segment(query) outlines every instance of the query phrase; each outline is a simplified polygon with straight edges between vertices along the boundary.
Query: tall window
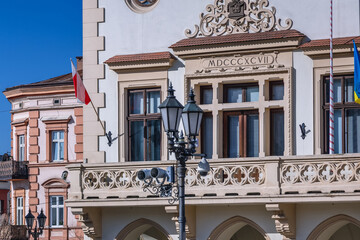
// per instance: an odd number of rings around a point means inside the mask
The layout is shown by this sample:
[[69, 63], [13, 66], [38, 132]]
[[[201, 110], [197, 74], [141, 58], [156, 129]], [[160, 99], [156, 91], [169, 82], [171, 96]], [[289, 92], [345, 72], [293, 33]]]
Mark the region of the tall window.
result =
[[50, 225], [53, 227], [59, 226], [63, 226], [64, 224], [64, 205], [63, 196], [51, 196], [50, 199]]
[[18, 135], [18, 161], [24, 161], [25, 159], [25, 135]]
[[160, 89], [142, 89], [140, 90], [129, 90], [128, 98], [129, 106], [129, 114], [128, 118], [129, 124], [129, 135], [130, 161], [147, 161], [160, 160], [161, 123], [161, 116], [158, 107], [160, 104]]
[[206, 154], [206, 157], [210, 159], [212, 158], [213, 150], [213, 118], [211, 114], [212, 113], [205, 113], [203, 117], [201, 128], [201, 146], [202, 150], [201, 152]]
[[16, 225], [23, 225], [23, 218], [24, 212], [23, 199], [24, 201], [23, 197], [17, 197], [16, 200]]
[[284, 155], [284, 113], [282, 109], [272, 109], [270, 112], [270, 133], [271, 137], [270, 142], [270, 154], [273, 156], [279, 156]]
[[[354, 102], [354, 78], [352, 74], [348, 76], [338, 76], [334, 77], [334, 132], [334, 153], [356, 153], [360, 152], [360, 105]], [[324, 128], [324, 154], [329, 152], [328, 140], [329, 138], [329, 87], [330, 81], [328, 76], [324, 80], [324, 99], [322, 107], [323, 107], [324, 119], [325, 123], [323, 124]]]
[[60, 161], [64, 160], [64, 131], [52, 131], [51, 134], [51, 145], [52, 161]]
[[244, 157], [255, 157], [259, 156], [259, 123], [258, 112], [254, 111], [239, 111], [237, 112], [224, 112], [224, 152], [225, 157], [231, 158]]

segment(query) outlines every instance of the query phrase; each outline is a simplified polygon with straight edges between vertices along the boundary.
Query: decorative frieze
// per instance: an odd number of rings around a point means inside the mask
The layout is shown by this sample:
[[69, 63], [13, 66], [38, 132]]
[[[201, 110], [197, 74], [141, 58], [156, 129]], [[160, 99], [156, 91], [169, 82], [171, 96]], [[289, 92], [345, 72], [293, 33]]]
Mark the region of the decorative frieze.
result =
[[185, 35], [189, 38], [193, 38], [199, 36], [218, 36], [227, 34], [238, 33], [260, 32], [264, 32], [280, 30], [287, 30], [291, 28], [293, 23], [291, 19], [286, 19], [284, 27], [281, 24], [281, 19], [276, 17], [276, 8], [274, 7], [268, 8], [269, 4], [269, 0], [215, 0], [213, 4], [206, 5], [206, 10], [207, 14], [201, 13], [200, 16], [200, 21], [199, 25], [195, 25], [195, 30], [185, 29]]

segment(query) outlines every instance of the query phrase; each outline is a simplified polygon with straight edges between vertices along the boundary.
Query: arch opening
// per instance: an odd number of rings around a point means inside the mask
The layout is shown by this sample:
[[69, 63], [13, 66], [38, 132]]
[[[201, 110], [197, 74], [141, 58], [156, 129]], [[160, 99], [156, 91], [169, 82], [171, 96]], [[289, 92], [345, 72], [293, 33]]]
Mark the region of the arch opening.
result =
[[166, 231], [158, 224], [150, 220], [146, 219], [139, 219], [129, 224], [117, 235], [116, 240], [167, 240], [172, 239]]
[[348, 216], [344, 215], [338, 215], [328, 219], [324, 221], [315, 228], [306, 240], [355, 240], [360, 239], [360, 221]]
[[257, 224], [250, 220], [242, 217], [236, 216], [225, 221], [213, 230], [208, 239], [209, 240], [225, 240], [223, 239], [232, 240], [248, 239], [257, 240], [262, 240], [267, 239], [265, 231], [260, 228]]

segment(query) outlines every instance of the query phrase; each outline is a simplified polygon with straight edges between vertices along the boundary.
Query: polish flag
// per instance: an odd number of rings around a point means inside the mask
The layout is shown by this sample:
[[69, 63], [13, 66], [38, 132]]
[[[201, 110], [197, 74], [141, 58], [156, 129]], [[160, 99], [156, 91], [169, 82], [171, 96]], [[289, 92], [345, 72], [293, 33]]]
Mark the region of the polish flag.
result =
[[91, 100], [88, 94], [81, 78], [74, 65], [72, 61], [71, 60], [72, 74], [73, 82], [75, 90], [75, 95], [78, 100], [87, 105]]

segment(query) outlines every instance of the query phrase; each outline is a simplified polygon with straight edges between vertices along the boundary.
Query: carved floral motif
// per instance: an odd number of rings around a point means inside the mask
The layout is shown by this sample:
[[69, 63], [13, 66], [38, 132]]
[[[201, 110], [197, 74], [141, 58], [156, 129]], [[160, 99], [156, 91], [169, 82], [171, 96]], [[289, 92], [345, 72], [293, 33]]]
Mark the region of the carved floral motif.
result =
[[318, 182], [323, 183], [342, 182], [347, 183], [345, 182], [359, 181], [360, 177], [360, 163], [354, 162], [326, 162], [322, 163], [313, 163], [291, 164], [286, 164], [282, 166], [281, 171], [281, 177], [282, 183], [294, 184], [301, 183], [313, 183]]
[[[264, 183], [265, 179], [265, 167], [261, 165], [238, 166], [221, 166], [216, 168], [212, 168], [206, 177], [201, 177], [196, 170], [196, 168], [188, 168], [186, 173], [185, 184], [190, 187], [199, 186], [218, 186], [241, 185], [260, 185]], [[136, 188], [140, 189], [143, 187], [143, 183], [137, 177], [137, 170], [91, 170], [83, 172], [82, 180], [84, 189], [93, 190], [100, 190], [121, 189]]]
[[281, 19], [277, 19], [275, 15], [276, 11], [276, 7], [266, 8], [270, 5], [268, 0], [245, 0], [240, 2], [244, 4], [238, 12], [244, 11], [244, 16], [240, 13], [234, 19], [234, 14], [227, 6], [230, 4], [234, 4], [234, 1], [226, 0], [215, 0], [214, 4], [210, 4], [206, 6], [206, 10], [207, 14], [201, 13], [200, 16], [200, 25], [195, 25], [195, 29], [193, 32], [189, 29], [185, 29], [185, 35], [190, 38], [193, 38], [199, 36], [211, 36], [215, 35], [217, 36], [234, 33], [263, 32], [281, 30], [287, 30], [291, 28], [293, 23], [291, 19], [285, 19], [285, 26], [280, 25]]

